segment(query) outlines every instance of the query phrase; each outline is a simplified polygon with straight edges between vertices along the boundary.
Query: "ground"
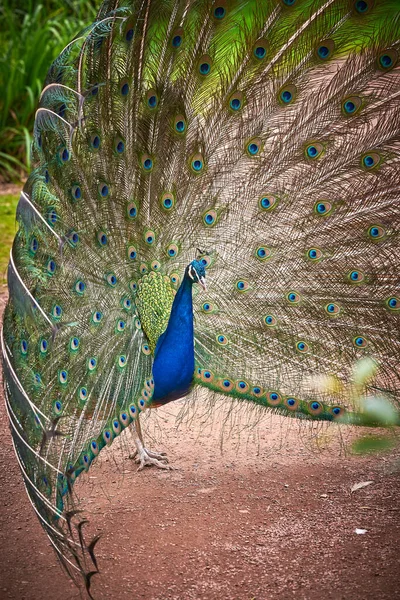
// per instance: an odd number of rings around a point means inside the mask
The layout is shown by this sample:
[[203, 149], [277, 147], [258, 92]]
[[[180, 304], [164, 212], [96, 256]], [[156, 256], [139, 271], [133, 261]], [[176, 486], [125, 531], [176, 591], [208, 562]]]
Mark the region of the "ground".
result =
[[[302, 599], [379, 600], [400, 598], [399, 570], [400, 566], [400, 449], [370, 456], [352, 456], [345, 452], [355, 432], [334, 426], [318, 435], [288, 419], [268, 416], [253, 429], [225, 426], [221, 451], [221, 423], [229, 406], [224, 402], [214, 410], [212, 427], [206, 415], [198, 415], [177, 429], [175, 417], [182, 405], [173, 403], [152, 417], [148, 427], [150, 433], [157, 432], [157, 445], [167, 452], [177, 470], [166, 472], [149, 469], [139, 473], [128, 455], [127, 441], [123, 439], [104, 451], [87, 475], [82, 476], [77, 488], [90, 520], [92, 533], [103, 532], [97, 548], [100, 573], [93, 578], [93, 595], [96, 600], [249, 600]], [[6, 600], [71, 600], [85, 597], [64, 575], [28, 501], [11, 444], [4, 404], [0, 401], [0, 425], [3, 436], [0, 451], [0, 598]], [[366, 481], [374, 483], [351, 493], [352, 485]], [[356, 529], [366, 530], [365, 534], [356, 534]], [[4, 293], [0, 302], [4, 306]]]

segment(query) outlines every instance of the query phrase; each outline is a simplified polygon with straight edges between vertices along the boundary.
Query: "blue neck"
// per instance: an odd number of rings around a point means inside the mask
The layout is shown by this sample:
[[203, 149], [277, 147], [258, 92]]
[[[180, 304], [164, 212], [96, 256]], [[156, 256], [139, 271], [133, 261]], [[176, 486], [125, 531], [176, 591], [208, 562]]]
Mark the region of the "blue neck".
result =
[[174, 299], [167, 328], [158, 340], [154, 355], [153, 371], [154, 387], [153, 402], [158, 405], [166, 403], [184, 396], [189, 392], [192, 383], [194, 371], [194, 329], [193, 325], [192, 280], [185, 274], [184, 278]]

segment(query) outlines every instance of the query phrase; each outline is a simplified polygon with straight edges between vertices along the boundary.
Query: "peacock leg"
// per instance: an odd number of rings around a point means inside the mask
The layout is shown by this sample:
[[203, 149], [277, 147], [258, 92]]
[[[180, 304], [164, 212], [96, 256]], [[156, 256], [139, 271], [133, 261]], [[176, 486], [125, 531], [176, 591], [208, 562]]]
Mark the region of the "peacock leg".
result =
[[140, 471], [146, 466], [151, 466], [153, 465], [161, 469], [170, 470], [174, 469], [168, 464], [168, 460], [165, 453], [158, 453], [151, 451], [144, 447], [143, 438], [139, 419], [139, 415], [135, 422], [135, 430], [131, 429], [130, 430], [133, 437], [136, 448], [135, 452], [128, 457], [133, 459], [139, 464], [138, 471]]

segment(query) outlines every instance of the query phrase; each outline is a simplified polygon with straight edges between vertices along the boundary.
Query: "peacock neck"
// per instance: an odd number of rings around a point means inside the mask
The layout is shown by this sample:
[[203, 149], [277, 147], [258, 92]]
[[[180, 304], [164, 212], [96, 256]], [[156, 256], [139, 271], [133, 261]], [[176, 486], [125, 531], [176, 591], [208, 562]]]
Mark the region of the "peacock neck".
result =
[[189, 392], [192, 383], [194, 370], [194, 337], [192, 291], [193, 282], [186, 273], [174, 299], [166, 331], [160, 336], [154, 353], [153, 374], [154, 385], [153, 402], [158, 405], [166, 403], [184, 396]]

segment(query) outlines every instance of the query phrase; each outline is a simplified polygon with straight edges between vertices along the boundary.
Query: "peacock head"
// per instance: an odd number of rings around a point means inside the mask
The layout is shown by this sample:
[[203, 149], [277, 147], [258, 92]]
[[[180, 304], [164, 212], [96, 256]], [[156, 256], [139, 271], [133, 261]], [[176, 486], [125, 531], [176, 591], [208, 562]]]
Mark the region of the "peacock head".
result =
[[186, 270], [185, 275], [190, 278], [193, 283], [199, 283], [205, 291], [206, 289], [206, 284], [205, 279], [206, 273], [205, 266], [202, 261], [194, 260], [187, 266]]

